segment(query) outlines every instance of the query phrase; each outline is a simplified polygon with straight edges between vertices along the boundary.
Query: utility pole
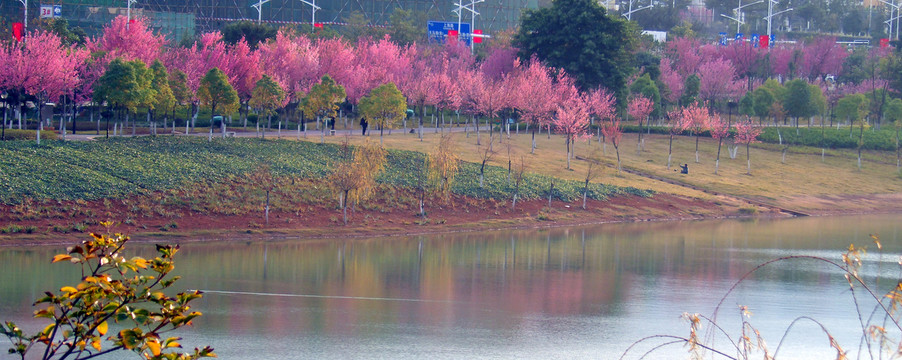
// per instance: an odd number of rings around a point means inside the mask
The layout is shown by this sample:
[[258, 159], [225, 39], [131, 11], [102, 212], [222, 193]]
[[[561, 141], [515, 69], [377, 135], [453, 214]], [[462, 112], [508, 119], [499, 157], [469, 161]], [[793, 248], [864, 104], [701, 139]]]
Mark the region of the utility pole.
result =
[[468, 5], [462, 5], [462, 3], [453, 3], [458, 7], [451, 11], [458, 15], [458, 36], [462, 36], [462, 23], [463, 9], [471, 12], [472, 16], [471, 20], [470, 39], [470, 43], [471, 55], [474, 51], [475, 44], [473, 41], [473, 33], [475, 29], [475, 16], [480, 14], [474, 9], [476, 4], [484, 2], [486, 0], [472, 0]]
[[890, 40], [893, 36], [893, 31], [894, 27], [893, 22], [896, 22], [895, 30], [896, 28], [896, 36], [898, 41], [899, 26], [898, 23], [900, 9], [900, 5], [888, 2], [884, 0], [877, 0], [887, 5], [891, 8], [890, 18], [883, 23], [888, 24], [888, 33]]
[[629, 7], [627, 12], [622, 14], [625, 17], [630, 21], [631, 19], [631, 14], [639, 11], [653, 7], [653, 5], [649, 5], [635, 9], [632, 8], [633, 0], [629, 0]]
[[312, 29], [314, 28], [316, 23], [315, 20], [315, 15], [316, 11], [321, 9], [320, 7], [316, 5], [316, 0], [306, 1], [308, 0], [299, 0], [303, 3], [311, 6], [312, 7], [311, 28]]
[[262, 5], [270, 1], [271, 0], [258, 0], [260, 1], [256, 4], [250, 6], [258, 11], [258, 23], [259, 25], [262, 21]]

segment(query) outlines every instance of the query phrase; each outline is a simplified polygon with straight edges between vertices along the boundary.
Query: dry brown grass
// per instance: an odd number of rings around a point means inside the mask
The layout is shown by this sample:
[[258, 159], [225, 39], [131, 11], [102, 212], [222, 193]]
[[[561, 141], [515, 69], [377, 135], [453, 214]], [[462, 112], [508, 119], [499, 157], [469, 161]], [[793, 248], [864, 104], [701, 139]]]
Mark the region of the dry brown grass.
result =
[[[885, 162], [866, 161], [859, 172], [852, 151], [840, 152], [843, 157], [829, 156], [822, 163], [820, 154], [800, 154], [791, 152], [787, 155], [785, 164], [781, 163], [781, 153], [772, 146], [751, 147], [752, 175], [746, 175], [745, 147], [741, 146], [736, 159], [729, 159], [726, 146], [722, 148], [719, 174], [714, 175], [714, 165], [718, 143], [710, 138], [701, 138], [699, 153], [699, 163], [695, 163], [695, 138], [676, 137], [673, 144], [673, 168], [666, 169], [668, 137], [664, 135], [644, 135], [645, 145], [641, 154], [637, 154], [637, 134], [624, 134], [620, 152], [624, 167], [663, 178], [670, 179], [709, 191], [755, 199], [789, 208], [823, 210], [827, 207], [844, 206], [844, 200], [850, 197], [902, 193], [902, 179], [895, 167], [894, 154], [884, 153], [871, 154], [877, 158], [883, 158]], [[530, 171], [567, 179], [584, 180], [587, 165], [585, 161], [573, 160], [572, 170], [566, 170], [566, 151], [563, 137], [553, 135], [549, 138], [545, 133], [536, 136], [537, 146], [536, 154], [530, 154], [530, 134], [522, 132], [518, 135], [512, 133], [510, 140], [504, 135], [497, 139], [494, 147], [497, 153], [490, 164], [506, 167], [508, 159], [506, 145], [511, 142], [515, 160], [521, 154], [526, 154]], [[582, 158], [589, 157], [593, 150], [602, 155], [600, 160], [606, 165], [603, 174], [596, 181], [622, 186], [630, 186], [680, 195], [713, 200], [714, 196], [687, 187], [670, 184], [638, 175], [617, 172], [614, 148], [609, 142], [604, 148], [595, 140], [576, 143], [575, 155]], [[421, 142], [416, 135], [396, 130], [385, 136], [385, 147], [425, 152], [433, 148], [441, 134], [428, 131]], [[479, 156], [475, 133], [471, 132], [468, 138], [464, 133], [455, 133], [461, 159], [477, 163]], [[684, 175], [672, 170], [682, 163], [689, 163], [690, 175]], [[332, 136], [325, 140], [331, 142], [341, 142], [344, 136]], [[488, 143], [488, 132], [482, 131], [480, 137], [483, 144]], [[361, 135], [350, 136], [351, 144], [361, 142]], [[319, 141], [319, 137], [309, 137], [307, 141]], [[859, 209], [855, 204], [849, 203], [847, 207]], [[832, 198], [838, 201], [824, 201]]]

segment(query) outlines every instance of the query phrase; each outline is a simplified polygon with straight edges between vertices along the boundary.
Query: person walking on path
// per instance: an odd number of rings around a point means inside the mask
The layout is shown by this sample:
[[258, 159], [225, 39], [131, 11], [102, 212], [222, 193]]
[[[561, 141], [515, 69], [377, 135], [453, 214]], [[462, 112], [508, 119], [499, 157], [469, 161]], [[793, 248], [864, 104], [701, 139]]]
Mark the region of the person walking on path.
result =
[[368, 126], [368, 122], [365, 117], [362, 117], [360, 121], [360, 125], [362, 130], [362, 136], [365, 136]]

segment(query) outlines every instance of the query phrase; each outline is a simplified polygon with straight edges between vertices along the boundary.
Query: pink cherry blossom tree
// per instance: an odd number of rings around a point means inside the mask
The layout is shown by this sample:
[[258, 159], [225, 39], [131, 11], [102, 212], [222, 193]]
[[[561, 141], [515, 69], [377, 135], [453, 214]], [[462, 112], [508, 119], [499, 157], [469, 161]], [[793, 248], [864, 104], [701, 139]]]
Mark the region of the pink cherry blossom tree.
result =
[[654, 102], [646, 97], [640, 95], [633, 98], [628, 105], [628, 113], [631, 118], [636, 119], [639, 123], [639, 130], [637, 144], [637, 154], [641, 155], [642, 145], [642, 123], [644, 119], [645, 121], [654, 109]]
[[67, 46], [63, 45], [59, 37], [50, 32], [37, 32], [29, 35], [22, 52], [15, 52], [16, 55], [24, 57], [16, 62], [25, 61], [23, 82], [19, 84], [26, 94], [34, 96], [38, 99], [39, 117], [42, 112], [45, 102], [57, 100], [71, 91], [80, 83], [78, 68], [88, 56], [87, 50], [83, 49], [70, 50]]
[[799, 71], [800, 76], [808, 77], [812, 81], [819, 79], [823, 80], [827, 74], [839, 75], [842, 71], [842, 66], [845, 60], [849, 55], [849, 51], [839, 44], [836, 43], [836, 38], [832, 37], [820, 37], [805, 45]]
[[681, 37], [667, 42], [666, 46], [669, 56], [673, 61], [673, 68], [684, 78], [696, 72], [703, 60], [699, 50], [702, 44], [697, 39], [685, 37]]
[[684, 91], [685, 79], [673, 68], [671, 60], [665, 57], [661, 59], [659, 67], [661, 73], [659, 77], [660, 81], [666, 86], [663, 92], [664, 98], [669, 104], [678, 104], [680, 99], [682, 96]]
[[[670, 120], [670, 133], [667, 166], [668, 171], [671, 167], [672, 161], [672, 146], [674, 135], [679, 134], [691, 128], [694, 124], [705, 121], [708, 115], [707, 109], [701, 106], [697, 103], [693, 103], [686, 107], [672, 111], [667, 115]], [[697, 149], [696, 151], [696, 158], [697, 156]]]
[[750, 150], [750, 144], [754, 142], [758, 142], [757, 137], [762, 131], [762, 129], [754, 126], [750, 118], [745, 121], [740, 121], [736, 123], [736, 141], [740, 143], [746, 144], [747, 152], [747, 175], [751, 175]]
[[156, 35], [147, 27], [147, 20], [142, 18], [132, 19], [131, 23], [123, 16], [117, 16], [109, 25], [104, 27], [102, 35], [98, 38], [87, 40], [86, 47], [92, 52], [106, 52], [106, 63], [117, 57], [130, 61], [135, 59], [140, 60], [146, 64], [150, 64], [160, 57], [162, 48], [168, 43], [163, 35]]
[[[571, 170], [572, 146], [576, 140], [587, 136], [587, 130], [589, 123], [590, 108], [584, 96], [576, 95], [566, 100], [558, 106], [553, 123], [556, 129], [565, 136], [565, 140], [567, 153], [567, 169]], [[618, 163], [619, 161], [619, 152], [618, 154]]]
[[523, 118], [532, 129], [532, 140], [531, 153], [535, 153], [536, 143], [535, 139], [536, 131], [547, 125], [557, 107], [557, 103], [554, 94], [554, 79], [548, 68], [541, 64], [537, 59], [533, 58], [523, 67], [516, 77], [512, 94], [517, 107], [521, 112]]
[[590, 112], [598, 121], [597, 132], [599, 144], [602, 142], [602, 135], [601, 131], [603, 127], [604, 122], [614, 117], [616, 112], [616, 99], [611, 91], [603, 88], [591, 90], [586, 96], [586, 101], [589, 106]]
[[611, 116], [600, 121], [601, 132], [606, 139], [610, 140], [615, 149], [616, 155], [617, 156], [618, 172], [622, 171], [621, 161], [619, 153], [619, 146], [621, 142], [623, 132], [620, 116]]
[[698, 70], [699, 84], [699, 95], [704, 101], [709, 102], [712, 106], [715, 101], [726, 99], [733, 99], [743, 94], [744, 82], [736, 79], [736, 74], [735, 70], [730, 62], [722, 59], [716, 59], [701, 64]]
[[244, 127], [247, 127], [248, 103], [252, 96], [253, 90], [256, 84], [262, 77], [263, 73], [260, 67], [260, 53], [251, 50], [247, 42], [242, 38], [235, 44], [229, 47], [227, 55], [228, 59], [228, 67], [223, 70], [238, 94], [240, 103], [240, 110]]
[[718, 141], [718, 149], [716, 157], [714, 175], [718, 174], [719, 164], [719, 160], [724, 137], [725, 139], [729, 134], [729, 126], [728, 122], [717, 114], [710, 116], [708, 122], [708, 128], [712, 138]]

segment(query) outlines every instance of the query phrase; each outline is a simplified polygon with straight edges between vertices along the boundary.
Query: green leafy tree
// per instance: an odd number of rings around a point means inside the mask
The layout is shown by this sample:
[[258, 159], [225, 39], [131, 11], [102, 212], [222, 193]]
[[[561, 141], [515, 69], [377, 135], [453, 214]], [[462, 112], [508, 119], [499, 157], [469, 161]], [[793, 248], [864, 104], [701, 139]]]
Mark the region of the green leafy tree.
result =
[[754, 100], [754, 114], [762, 119], [770, 116], [770, 112], [771, 108], [775, 101], [775, 96], [771, 90], [767, 88], [762, 86], [757, 88], [752, 92], [752, 96]]
[[164, 122], [165, 120], [165, 115], [175, 107], [176, 99], [169, 83], [169, 75], [166, 68], [161, 62], [157, 60], [152, 65], [150, 69], [153, 76], [153, 79], [151, 85], [155, 92], [153, 100], [153, 108], [152, 115], [155, 119], [157, 113], [164, 114]]
[[[345, 89], [334, 81], [329, 75], [324, 75], [318, 84], [315, 84], [301, 102], [301, 107], [305, 113], [311, 114], [319, 119], [324, 119], [336, 116], [340, 103], [344, 101], [346, 97]], [[326, 126], [322, 126], [321, 141], [325, 142], [323, 138]]]
[[117, 117], [121, 117], [121, 113], [136, 111], [138, 107], [151, 107], [155, 91], [151, 88], [152, 74], [140, 60], [126, 62], [119, 58], [115, 58], [108, 66], [105, 72], [98, 80], [95, 85], [93, 96], [94, 101], [98, 103], [107, 103], [117, 113]]
[[395, 9], [390, 16], [389, 21], [389, 34], [392, 41], [401, 46], [426, 41], [426, 29], [425, 25], [428, 19], [425, 12], [419, 12], [408, 9]]
[[359, 108], [362, 115], [370, 119], [379, 126], [380, 132], [380, 145], [384, 144], [383, 138], [384, 128], [392, 129], [395, 125], [396, 121], [406, 115], [407, 104], [406, 99], [393, 83], [389, 82], [378, 87], [372, 90], [369, 95], [362, 98], [359, 102]]
[[260, 24], [250, 21], [239, 21], [228, 24], [222, 28], [223, 41], [233, 45], [244, 38], [252, 49], [256, 49], [259, 43], [275, 38], [278, 29], [267, 24]]
[[169, 74], [169, 85], [174, 97], [175, 103], [172, 109], [173, 119], [175, 119], [175, 112], [178, 108], [183, 107], [190, 103], [192, 100], [193, 95], [187, 84], [187, 75], [180, 70], [176, 69]]
[[812, 103], [810, 88], [806, 81], [801, 79], [788, 81], [786, 84], [787, 91], [785, 101], [783, 101], [784, 109], [787, 111], [787, 115], [793, 117], [798, 128], [799, 118], [813, 116], [814, 114], [814, 107]]
[[684, 91], [683, 95], [680, 100], [680, 104], [685, 105], [696, 103], [700, 88], [700, 79], [696, 74], [692, 74], [685, 79], [684, 84]]
[[528, 60], [534, 55], [549, 66], [563, 69], [576, 79], [578, 85], [585, 90], [603, 86], [619, 94], [618, 99], [625, 99], [626, 79], [633, 70], [633, 52], [638, 43], [639, 31], [636, 25], [617, 15], [610, 15], [596, 0], [556, 0], [551, 6], [534, 10], [527, 10], [522, 18], [520, 29], [513, 39], [513, 45], [520, 49], [519, 55], [521, 59]]
[[[171, 275], [174, 268], [174, 256], [179, 250], [178, 246], [156, 245], [159, 256], [151, 259], [124, 256], [124, 248], [129, 238], [120, 234], [110, 236], [91, 233], [91, 239], [68, 249], [67, 253], [55, 255], [52, 261], [78, 265], [83, 276], [81, 282], [74, 286], [64, 286], [58, 291], [48, 291], [34, 303], [40, 308], [34, 313], [35, 318], [50, 319], [50, 324], [34, 335], [27, 335], [13, 322], [0, 323], [0, 333], [9, 338], [12, 345], [8, 352], [21, 358], [62, 359], [69, 358], [88, 359], [122, 350], [132, 351], [147, 359], [193, 359], [216, 356], [212, 348], [194, 349], [193, 353], [177, 353], [180, 347], [178, 336], [165, 338], [160, 335], [190, 324], [202, 313], [191, 310], [190, 303], [202, 297], [201, 291], [192, 290], [169, 296], [166, 292], [180, 277]], [[111, 326], [120, 331], [109, 332]]]
[[861, 150], [863, 143], [863, 130], [868, 127], [866, 117], [869, 111], [870, 103], [869, 99], [863, 94], [848, 94], [837, 102], [836, 111], [837, 116], [847, 119], [850, 123], [850, 135], [853, 128], [853, 124], [857, 124], [859, 128], [858, 155], [858, 168], [861, 169]]
[[899, 169], [902, 164], [900, 161], [901, 154], [900, 153], [900, 135], [902, 135], [902, 99], [897, 98], [890, 101], [886, 108], [886, 120], [893, 124], [895, 131], [895, 146], [897, 158], [897, 169]]
[[747, 92], [739, 102], [739, 114], [751, 117], [756, 114], [755, 109], [756, 105], [754, 96], [752, 92]]
[[211, 108], [211, 132], [212, 130], [212, 117], [217, 116], [217, 109], [224, 114], [232, 113], [238, 110], [240, 102], [237, 92], [229, 83], [227, 78], [223, 72], [219, 69], [214, 67], [210, 70], [207, 73], [201, 80], [197, 96], [201, 105]]
[[259, 115], [265, 115], [268, 121], [275, 112], [282, 104], [285, 98], [285, 93], [278, 83], [266, 74], [257, 82], [252, 92], [252, 96], [248, 104], [259, 112]]
[[382, 28], [372, 26], [366, 16], [361, 12], [355, 10], [345, 17], [342, 21], [348, 25], [342, 27], [342, 36], [352, 42], [355, 42], [363, 38], [379, 38], [385, 35], [385, 30]]
[[634, 95], [640, 95], [651, 100], [654, 104], [653, 110], [649, 115], [653, 117], [658, 117], [662, 115], [661, 98], [659, 89], [656, 83], [651, 78], [650, 74], [646, 73], [635, 80], [630, 87], [630, 93]]
[[63, 44], [70, 46], [83, 46], [88, 37], [85, 31], [79, 27], [70, 28], [68, 21], [64, 18], [54, 18], [50, 19], [42, 20], [42, 24], [45, 29], [57, 35], [61, 40]]

